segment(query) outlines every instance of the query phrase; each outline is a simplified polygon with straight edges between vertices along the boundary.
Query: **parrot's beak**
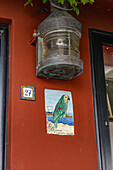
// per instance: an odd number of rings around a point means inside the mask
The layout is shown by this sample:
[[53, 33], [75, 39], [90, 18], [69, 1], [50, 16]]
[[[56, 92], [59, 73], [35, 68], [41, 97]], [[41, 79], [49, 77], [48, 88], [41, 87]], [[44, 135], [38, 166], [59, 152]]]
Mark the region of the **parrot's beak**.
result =
[[68, 99], [69, 100], [70, 100], [69, 96]]

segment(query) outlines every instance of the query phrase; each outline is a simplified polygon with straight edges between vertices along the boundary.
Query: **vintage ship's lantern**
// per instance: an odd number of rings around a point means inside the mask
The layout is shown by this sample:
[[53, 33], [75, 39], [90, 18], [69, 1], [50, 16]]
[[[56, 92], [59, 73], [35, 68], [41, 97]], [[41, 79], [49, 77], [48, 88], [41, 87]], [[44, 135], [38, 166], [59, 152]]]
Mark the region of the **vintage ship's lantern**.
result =
[[80, 60], [79, 43], [81, 36], [81, 26], [80, 22], [79, 22], [66, 11], [52, 6], [52, 13], [38, 26], [37, 31], [36, 53], [36, 75], [39, 77], [50, 78], [68, 80], [73, 78], [79, 75], [83, 72], [83, 63], [81, 59]]

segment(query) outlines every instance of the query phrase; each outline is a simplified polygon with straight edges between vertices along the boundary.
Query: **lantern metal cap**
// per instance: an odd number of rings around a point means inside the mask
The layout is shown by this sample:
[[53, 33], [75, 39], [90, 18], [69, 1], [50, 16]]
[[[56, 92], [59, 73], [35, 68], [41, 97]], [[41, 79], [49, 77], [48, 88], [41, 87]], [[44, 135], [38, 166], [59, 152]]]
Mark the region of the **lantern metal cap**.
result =
[[75, 31], [78, 37], [81, 38], [81, 23], [78, 21], [67, 12], [59, 9], [55, 9], [38, 27], [37, 30], [38, 35], [42, 37], [49, 31], [53, 30], [62, 29], [67, 29]]

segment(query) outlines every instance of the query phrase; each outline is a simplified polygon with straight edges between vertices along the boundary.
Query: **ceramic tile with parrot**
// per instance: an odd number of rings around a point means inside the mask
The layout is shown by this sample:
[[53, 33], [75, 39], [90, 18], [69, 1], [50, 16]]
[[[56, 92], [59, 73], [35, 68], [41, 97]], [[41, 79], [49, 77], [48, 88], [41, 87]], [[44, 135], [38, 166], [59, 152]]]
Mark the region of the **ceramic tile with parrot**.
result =
[[73, 107], [72, 96], [70, 91], [66, 91], [56, 90], [45, 89], [45, 106], [46, 120], [47, 134], [67, 135], [74, 135], [74, 124]]

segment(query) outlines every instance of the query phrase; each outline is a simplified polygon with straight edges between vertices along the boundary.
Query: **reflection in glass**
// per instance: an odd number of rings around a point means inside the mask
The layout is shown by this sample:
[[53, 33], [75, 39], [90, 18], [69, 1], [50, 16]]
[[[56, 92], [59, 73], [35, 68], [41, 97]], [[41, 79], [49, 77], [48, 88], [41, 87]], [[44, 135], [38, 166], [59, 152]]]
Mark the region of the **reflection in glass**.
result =
[[[112, 154], [113, 155], [113, 47], [111, 46], [103, 46], [103, 50], [104, 64], [105, 75], [106, 89], [107, 103], [108, 109], [109, 119], [110, 135], [111, 142]], [[113, 156], [112, 157], [112, 164], [113, 162]]]

